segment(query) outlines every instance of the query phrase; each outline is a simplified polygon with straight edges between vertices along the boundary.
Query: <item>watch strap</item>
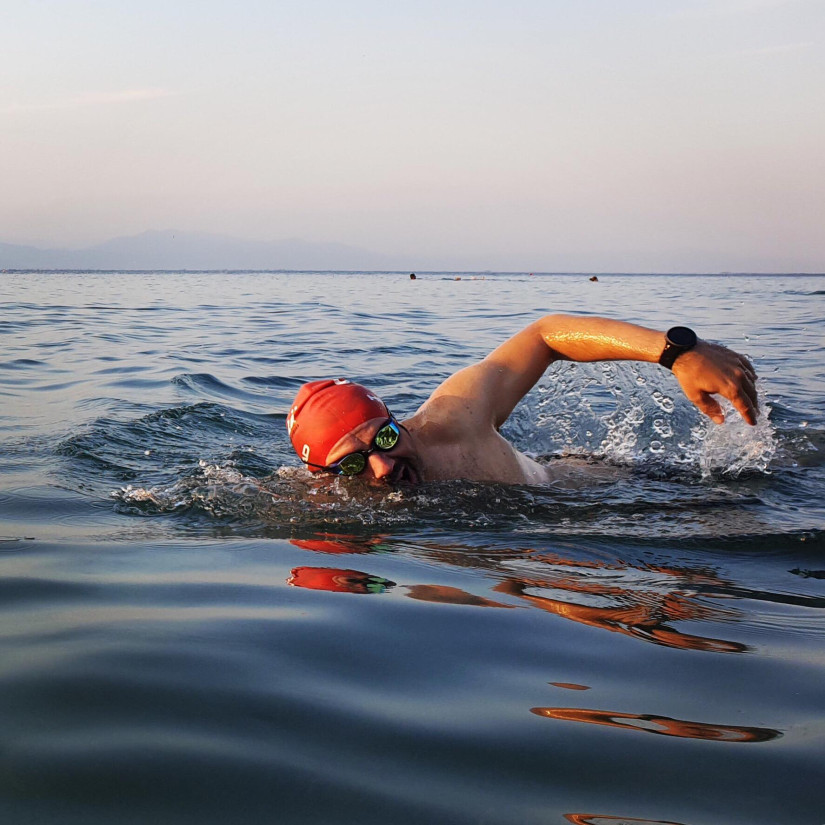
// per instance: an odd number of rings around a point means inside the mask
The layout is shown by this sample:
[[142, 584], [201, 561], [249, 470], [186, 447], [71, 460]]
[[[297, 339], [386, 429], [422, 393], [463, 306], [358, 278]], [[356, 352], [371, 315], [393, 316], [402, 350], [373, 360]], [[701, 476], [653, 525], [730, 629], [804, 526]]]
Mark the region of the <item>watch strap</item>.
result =
[[659, 358], [658, 363], [668, 369], [672, 369], [674, 363], [681, 354], [693, 348], [696, 344], [698, 339], [695, 333], [692, 329], [685, 327], [672, 327], [666, 334], [666, 341], [665, 346]]

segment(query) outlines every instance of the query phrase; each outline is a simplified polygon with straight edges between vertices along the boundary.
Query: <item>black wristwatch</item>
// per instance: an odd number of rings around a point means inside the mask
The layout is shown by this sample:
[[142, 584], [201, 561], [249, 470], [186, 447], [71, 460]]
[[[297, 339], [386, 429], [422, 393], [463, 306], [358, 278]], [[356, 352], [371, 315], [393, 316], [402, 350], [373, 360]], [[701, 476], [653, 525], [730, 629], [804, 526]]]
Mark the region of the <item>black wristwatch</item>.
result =
[[695, 333], [692, 329], [680, 326], [676, 326], [668, 330], [666, 334], [666, 344], [660, 356], [658, 363], [666, 368], [671, 369], [676, 359], [683, 353], [693, 348], [696, 344], [698, 339]]

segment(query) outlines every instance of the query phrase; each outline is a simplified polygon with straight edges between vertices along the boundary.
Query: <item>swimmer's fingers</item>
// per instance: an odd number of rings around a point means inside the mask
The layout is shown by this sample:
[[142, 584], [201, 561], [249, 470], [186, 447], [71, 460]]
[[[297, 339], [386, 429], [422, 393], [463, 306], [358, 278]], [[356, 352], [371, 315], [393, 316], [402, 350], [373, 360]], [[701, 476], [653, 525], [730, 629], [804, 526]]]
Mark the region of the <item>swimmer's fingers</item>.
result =
[[742, 417], [749, 425], [756, 425], [756, 417], [758, 410], [758, 400], [755, 385], [749, 381], [740, 387], [728, 397]]
[[749, 360], [743, 356], [735, 353], [735, 361], [723, 373], [718, 392], [728, 399], [746, 422], [751, 425], [755, 425], [759, 408], [758, 395], [756, 384], [757, 377], [755, 369]]
[[[704, 391], [700, 391], [688, 396], [689, 400], [703, 413], [718, 425], [724, 423], [725, 417], [721, 406], [711, 393]], [[745, 392], [728, 394], [724, 393], [718, 393], [728, 398], [745, 421], [750, 425], [756, 425], [757, 408], [753, 400]]]
[[727, 376], [727, 388], [722, 390], [722, 394], [729, 399], [745, 421], [753, 426], [756, 422], [756, 417], [759, 408], [758, 395], [756, 385], [756, 372], [750, 361], [743, 356], [737, 355], [737, 363]]
[[756, 382], [757, 376], [754, 366], [745, 356], [738, 355], [740, 368], [749, 379], [753, 382]]
[[751, 367], [751, 372], [746, 374], [747, 380], [743, 384], [742, 388], [753, 409], [754, 413], [758, 413], [759, 407], [758, 393], [756, 385], [756, 376]]
[[720, 395], [728, 399], [746, 422], [755, 426], [758, 409], [758, 397], [756, 387], [756, 373], [751, 363], [745, 358], [723, 347], [702, 342], [694, 351], [686, 353], [678, 359], [673, 369], [688, 399], [716, 423], [721, 424], [725, 418], [719, 403], [711, 396]]
[[687, 397], [700, 411], [706, 415], [717, 424], [723, 424], [725, 417], [721, 407], [711, 394], [703, 391], [692, 394], [688, 394]]

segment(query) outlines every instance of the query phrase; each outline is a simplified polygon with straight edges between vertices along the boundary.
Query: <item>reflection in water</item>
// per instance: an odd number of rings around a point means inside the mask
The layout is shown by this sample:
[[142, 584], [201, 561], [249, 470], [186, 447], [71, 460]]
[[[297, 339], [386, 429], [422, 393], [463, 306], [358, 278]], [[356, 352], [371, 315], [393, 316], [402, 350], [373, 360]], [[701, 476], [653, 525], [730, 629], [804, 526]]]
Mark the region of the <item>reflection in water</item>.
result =
[[468, 593], [458, 588], [442, 585], [423, 585], [408, 585], [408, 598], [435, 603], [441, 603], [458, 604], [470, 606], [491, 607], [513, 609], [514, 605], [508, 605]]
[[668, 820], [655, 820], [638, 818], [578, 813], [570, 813], [564, 815], [567, 820], [575, 825], [627, 825], [631, 823], [639, 823], [642, 825], [685, 825], [685, 823], [679, 823]]
[[357, 554], [373, 552], [382, 549], [382, 543], [386, 540], [386, 536], [377, 536], [369, 538], [347, 535], [320, 533], [317, 538], [309, 539], [291, 539], [290, 543], [303, 549], [332, 554]]
[[[684, 633], [667, 625], [668, 621], [708, 619], [712, 617], [713, 611], [697, 602], [695, 598], [677, 590], [662, 594], [640, 587], [601, 584], [598, 579], [590, 580], [580, 577], [568, 577], [554, 570], [543, 578], [509, 577], [494, 587], [496, 591], [520, 598], [541, 609], [567, 619], [590, 626], [623, 634], [673, 648], [729, 653], [746, 652], [747, 646], [741, 643]], [[578, 603], [570, 599], [571, 594], [578, 594], [583, 597], [608, 597], [611, 603], [605, 606]], [[537, 589], [562, 591], [564, 599], [528, 592]], [[682, 590], [683, 583], [674, 581]]]
[[322, 590], [330, 592], [343, 592], [363, 594], [370, 593], [383, 593], [395, 586], [394, 582], [356, 570], [335, 568], [324, 568], [303, 566], [294, 568], [287, 583], [291, 585], [314, 590]]
[[[499, 580], [492, 590], [563, 618], [588, 626], [621, 634], [671, 648], [722, 653], [740, 653], [749, 650], [744, 643], [681, 632], [670, 625], [676, 621], [709, 621], [738, 615], [730, 608], [717, 608], [700, 599], [698, 594], [731, 593], [734, 587], [709, 569], [652, 565], [635, 565], [630, 562], [571, 559], [557, 555], [524, 550], [498, 551], [489, 555], [462, 546], [429, 544], [422, 545], [430, 557], [451, 565], [487, 570]], [[330, 554], [359, 554], [392, 549], [391, 540], [385, 535], [362, 537], [325, 533], [311, 539], [292, 539], [291, 543], [304, 549]], [[408, 586], [408, 596], [421, 600], [500, 607], [512, 606], [443, 586], [419, 584]], [[374, 592], [351, 588], [348, 592]], [[309, 586], [300, 581], [292, 581], [300, 586]]]
[[[335, 568], [308, 567], [304, 566], [293, 569], [287, 583], [294, 586], [331, 592], [346, 592], [359, 594], [374, 593], [383, 593], [396, 586], [394, 582], [356, 570]], [[450, 586], [428, 584], [406, 585], [407, 597], [417, 600], [436, 603], [486, 607], [513, 608], [513, 606], [499, 603]]]
[[670, 717], [575, 708], [536, 707], [531, 709], [534, 714], [560, 720], [582, 722], [690, 739], [733, 742], [764, 742], [780, 737], [782, 732], [774, 729], [744, 726], [728, 726], [674, 719]]

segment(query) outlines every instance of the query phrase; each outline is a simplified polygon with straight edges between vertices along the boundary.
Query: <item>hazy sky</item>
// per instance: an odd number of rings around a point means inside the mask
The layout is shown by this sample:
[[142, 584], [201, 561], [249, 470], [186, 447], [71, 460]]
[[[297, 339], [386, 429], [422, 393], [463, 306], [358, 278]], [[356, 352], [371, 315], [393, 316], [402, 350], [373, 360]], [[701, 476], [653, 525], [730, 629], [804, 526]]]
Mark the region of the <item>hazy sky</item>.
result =
[[473, 261], [480, 268], [540, 270], [825, 271], [825, 0], [347, 0], [198, 0], [100, 0], [0, 0], [0, 242], [77, 247], [150, 229], [207, 231], [269, 241], [289, 237], [354, 244], [410, 260]]

